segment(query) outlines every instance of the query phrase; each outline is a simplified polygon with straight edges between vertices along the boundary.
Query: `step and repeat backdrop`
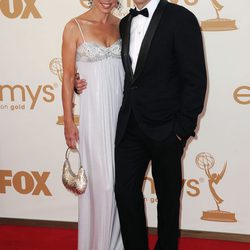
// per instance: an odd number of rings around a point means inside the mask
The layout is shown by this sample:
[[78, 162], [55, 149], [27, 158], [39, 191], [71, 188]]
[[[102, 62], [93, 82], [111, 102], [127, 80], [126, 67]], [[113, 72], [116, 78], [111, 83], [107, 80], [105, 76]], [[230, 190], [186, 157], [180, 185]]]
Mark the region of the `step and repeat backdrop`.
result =
[[[89, 1], [47, 0], [0, 0], [0, 165], [0, 217], [76, 222], [78, 214], [77, 198], [65, 190], [61, 182], [61, 175], [66, 147], [62, 121], [61, 88], [62, 75], [61, 52], [62, 34], [64, 26], [71, 18], [79, 15], [89, 9]], [[200, 117], [196, 138], [189, 141], [183, 160], [183, 186], [181, 224], [182, 229], [250, 234], [250, 199], [248, 193], [250, 186], [250, 72], [249, 68], [250, 52], [249, 46], [250, 42], [250, 0], [170, 0], [170, 2], [185, 6], [197, 16], [203, 33], [208, 71], [209, 84], [204, 112]], [[150, 166], [143, 187], [149, 227], [157, 227], [156, 211], [157, 201]], [[131, 0], [123, 0], [121, 8], [114, 13], [120, 17], [124, 16], [133, 4]], [[76, 99], [75, 112], [78, 116], [78, 100]]]

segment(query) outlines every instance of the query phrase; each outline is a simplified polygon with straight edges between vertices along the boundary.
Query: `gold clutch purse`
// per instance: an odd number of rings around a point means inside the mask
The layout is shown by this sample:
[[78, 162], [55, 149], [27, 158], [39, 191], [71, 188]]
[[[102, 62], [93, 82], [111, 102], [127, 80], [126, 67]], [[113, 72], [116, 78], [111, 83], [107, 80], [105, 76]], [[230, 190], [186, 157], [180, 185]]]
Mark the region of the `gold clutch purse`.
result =
[[65, 159], [63, 167], [62, 180], [62, 181], [64, 185], [68, 190], [76, 195], [79, 195], [84, 193], [87, 187], [87, 177], [85, 171], [82, 166], [81, 158], [78, 149], [74, 150], [75, 151], [78, 153], [80, 165], [78, 171], [76, 175], [72, 170], [71, 165], [69, 159], [69, 155], [72, 150], [69, 148], [68, 148], [65, 154]]

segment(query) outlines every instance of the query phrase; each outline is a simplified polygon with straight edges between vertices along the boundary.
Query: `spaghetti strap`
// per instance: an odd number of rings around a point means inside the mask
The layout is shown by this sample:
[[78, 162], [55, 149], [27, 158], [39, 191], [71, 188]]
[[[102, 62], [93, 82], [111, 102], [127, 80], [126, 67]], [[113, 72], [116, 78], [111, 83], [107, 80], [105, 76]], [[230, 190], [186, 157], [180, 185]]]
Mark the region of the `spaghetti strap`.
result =
[[84, 43], [85, 41], [84, 37], [83, 32], [79, 23], [75, 17], [74, 19], [78, 27], [82, 37], [83, 41]]

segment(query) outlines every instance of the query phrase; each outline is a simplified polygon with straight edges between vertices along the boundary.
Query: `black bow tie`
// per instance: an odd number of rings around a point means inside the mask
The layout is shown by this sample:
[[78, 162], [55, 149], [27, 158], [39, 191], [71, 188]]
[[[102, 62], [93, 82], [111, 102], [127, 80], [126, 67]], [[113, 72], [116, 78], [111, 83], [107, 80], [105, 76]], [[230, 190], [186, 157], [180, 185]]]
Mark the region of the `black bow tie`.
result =
[[133, 10], [131, 7], [130, 12], [130, 13], [132, 17], [136, 17], [138, 15], [142, 15], [146, 17], [149, 17], [149, 13], [147, 8], [144, 9], [139, 11], [135, 8]]

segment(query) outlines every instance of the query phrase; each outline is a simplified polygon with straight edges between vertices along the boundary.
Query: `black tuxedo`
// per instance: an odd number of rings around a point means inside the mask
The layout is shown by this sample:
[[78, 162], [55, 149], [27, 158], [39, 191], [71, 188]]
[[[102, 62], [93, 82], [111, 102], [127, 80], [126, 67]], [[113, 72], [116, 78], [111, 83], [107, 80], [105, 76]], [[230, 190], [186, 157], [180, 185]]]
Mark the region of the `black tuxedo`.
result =
[[167, 137], [172, 130], [185, 140], [190, 136], [194, 136], [194, 130], [196, 126], [198, 114], [202, 111], [204, 98], [206, 87], [206, 74], [200, 28], [194, 15], [182, 7], [162, 1], [155, 12], [142, 44], [135, 73], [133, 76], [129, 54], [130, 26], [132, 18], [130, 14], [121, 20], [120, 33], [123, 41], [122, 52], [122, 59], [126, 74], [125, 81], [123, 103], [119, 114], [119, 118], [117, 130], [116, 143], [119, 143], [123, 136], [131, 109], [133, 109], [135, 116], [141, 127], [147, 135], [157, 140]]
[[[131, 66], [131, 60], [129, 55], [130, 29], [132, 17], [130, 14], [121, 20], [120, 27], [120, 32], [122, 40], [122, 59], [125, 71], [124, 96], [118, 119], [116, 138], [116, 182], [115, 189], [118, 208], [120, 216], [123, 238], [126, 250], [142, 250], [147, 249], [146, 225], [143, 207], [143, 200], [141, 189], [143, 179], [148, 162], [152, 159], [152, 168], [158, 200], [158, 228], [159, 240], [156, 249], [177, 249], [179, 201], [181, 187], [181, 158], [186, 140], [191, 136], [194, 136], [198, 116], [203, 108], [206, 86], [206, 73], [202, 39], [199, 25], [194, 15], [183, 7], [161, 0], [155, 11], [142, 43], [139, 54], [136, 69], [134, 75]], [[178, 142], [176, 134], [183, 140]]]

